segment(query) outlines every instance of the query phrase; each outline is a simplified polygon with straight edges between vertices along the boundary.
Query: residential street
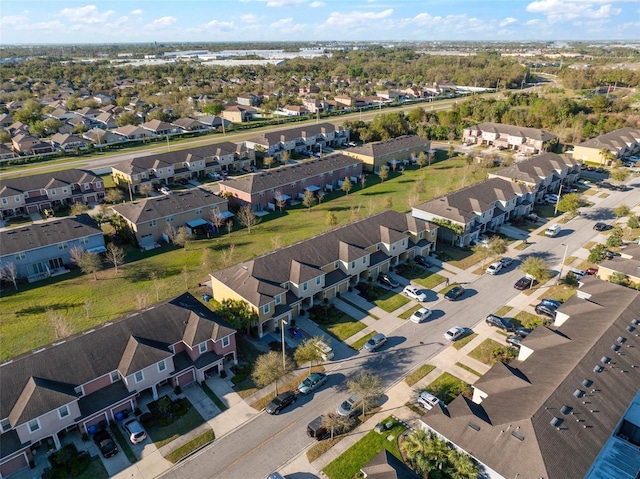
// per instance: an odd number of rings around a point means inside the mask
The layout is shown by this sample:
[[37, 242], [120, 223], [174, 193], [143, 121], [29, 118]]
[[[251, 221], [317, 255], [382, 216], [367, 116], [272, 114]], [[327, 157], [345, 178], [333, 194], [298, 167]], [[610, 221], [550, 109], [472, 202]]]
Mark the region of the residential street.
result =
[[[523, 251], [511, 250], [507, 255], [516, 258], [514, 264], [498, 275], [473, 275], [474, 267], [450, 277], [465, 287], [467, 293], [459, 300], [451, 303], [440, 297], [426, 305], [434, 311], [432, 317], [427, 323], [417, 324], [401, 320], [391, 314], [376, 321], [376, 330], [387, 334], [389, 339], [386, 345], [375, 353], [358, 352], [346, 357], [337, 350], [336, 358], [328, 364], [327, 371], [330, 375], [328, 385], [309, 397], [301, 396], [293, 406], [285, 409], [278, 417], [261, 413], [253, 419], [167, 472], [162, 478], [200, 477], [205, 478], [261, 478], [278, 469], [315, 442], [305, 435], [306, 424], [319, 415], [334, 410], [348, 395], [345, 384], [350, 376], [363, 369], [381, 376], [385, 388], [389, 388], [400, 380], [410, 371], [448, 347], [441, 334], [452, 326], [474, 327], [491, 313], [520, 294], [512, 285], [524, 274], [518, 270], [521, 259], [531, 254], [543, 257], [557, 272], [567, 244], [568, 256], [599, 234], [591, 228], [594, 222], [613, 219], [610, 209], [623, 203], [633, 207], [639, 200], [637, 187], [626, 192], [608, 191], [609, 197], [599, 198], [597, 194], [590, 198], [596, 203], [588, 212], [563, 225], [561, 233], [553, 238], [533, 234], [528, 241], [533, 244]], [[534, 303], [535, 299], [522, 296], [522, 304]], [[638, 184], [638, 179], [627, 182], [632, 185]]]

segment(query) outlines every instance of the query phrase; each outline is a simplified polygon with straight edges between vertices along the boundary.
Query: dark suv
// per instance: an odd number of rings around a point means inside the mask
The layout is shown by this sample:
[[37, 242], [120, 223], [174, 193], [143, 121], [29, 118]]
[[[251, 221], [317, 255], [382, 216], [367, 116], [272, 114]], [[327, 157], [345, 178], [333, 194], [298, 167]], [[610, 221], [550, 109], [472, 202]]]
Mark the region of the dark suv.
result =
[[536, 306], [534, 311], [538, 314], [546, 316], [552, 319], [555, 319], [557, 307], [555, 307], [550, 304], [541, 302], [541, 303]]
[[108, 431], [103, 429], [98, 431], [94, 434], [93, 439], [102, 454], [106, 458], [111, 457], [118, 453], [118, 448]]
[[277, 415], [282, 409], [295, 402], [297, 398], [296, 393], [292, 391], [288, 391], [278, 395], [266, 406], [265, 411], [269, 414]]
[[515, 327], [509, 318], [505, 318], [494, 314], [491, 314], [486, 317], [486, 322], [488, 325], [496, 327], [506, 332], [515, 332]]

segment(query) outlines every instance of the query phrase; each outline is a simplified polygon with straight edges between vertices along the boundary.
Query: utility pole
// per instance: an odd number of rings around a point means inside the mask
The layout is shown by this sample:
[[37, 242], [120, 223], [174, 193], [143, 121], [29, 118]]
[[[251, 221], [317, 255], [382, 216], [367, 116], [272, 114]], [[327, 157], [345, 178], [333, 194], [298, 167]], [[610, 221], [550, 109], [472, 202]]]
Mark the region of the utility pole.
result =
[[564, 265], [566, 259], [568, 247], [568, 244], [560, 244], [565, 247], [560, 270], [556, 284], [559, 284], [561, 280], [563, 271]]

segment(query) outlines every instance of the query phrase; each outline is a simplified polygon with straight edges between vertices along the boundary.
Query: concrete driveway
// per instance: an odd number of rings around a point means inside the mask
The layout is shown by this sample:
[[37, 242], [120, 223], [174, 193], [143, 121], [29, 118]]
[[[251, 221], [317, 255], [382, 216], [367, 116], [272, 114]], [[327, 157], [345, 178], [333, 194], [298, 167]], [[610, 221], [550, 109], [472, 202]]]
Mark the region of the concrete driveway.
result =
[[184, 387], [182, 391], [187, 398], [204, 419], [206, 421], [208, 421], [219, 414], [220, 414], [220, 410], [196, 382], [194, 382]]
[[[119, 444], [119, 452], [110, 458], [104, 458], [97, 446], [92, 440], [86, 449], [89, 451], [92, 456], [95, 455], [99, 456], [105, 467], [110, 477], [115, 475], [129, 467], [131, 464], [122, 450], [122, 448]], [[111, 436], [115, 439], [110, 431]]]

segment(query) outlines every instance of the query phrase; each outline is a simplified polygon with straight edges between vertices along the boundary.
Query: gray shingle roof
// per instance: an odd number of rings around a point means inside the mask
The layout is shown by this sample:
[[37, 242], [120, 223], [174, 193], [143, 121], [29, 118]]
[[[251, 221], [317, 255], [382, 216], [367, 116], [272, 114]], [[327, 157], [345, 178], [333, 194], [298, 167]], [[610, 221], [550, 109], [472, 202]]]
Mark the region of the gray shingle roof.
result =
[[566, 169], [572, 170], [577, 168], [579, 164], [577, 161], [554, 153], [545, 153], [527, 160], [515, 163], [507, 167], [491, 173], [490, 176], [536, 184], [541, 180], [554, 174], [559, 170]]
[[10, 255], [22, 251], [27, 251], [58, 243], [70, 241], [89, 236], [102, 234], [102, 231], [94, 220], [87, 214], [82, 214], [75, 217], [71, 217], [46, 221], [42, 223], [35, 223], [27, 226], [6, 230], [0, 232], [0, 256]]
[[429, 141], [415, 135], [405, 135], [388, 140], [369, 143], [359, 147], [350, 148], [349, 152], [372, 157], [380, 157], [386, 155], [395, 153], [407, 149], [424, 147], [427, 148], [430, 143]]
[[53, 188], [68, 185], [90, 183], [98, 181], [102, 181], [102, 179], [94, 173], [88, 170], [73, 169], [55, 172], [4, 179], [0, 181], [0, 196], [5, 196], [5, 188], [9, 188], [15, 191], [26, 192], [34, 190]]
[[[63, 385], [71, 389], [117, 370], [121, 367], [127, 369], [122, 374], [150, 365], [167, 357], [166, 345], [179, 343], [187, 337], [188, 342], [205, 337], [219, 340], [236, 332], [190, 294], [186, 293], [178, 297], [103, 325], [93, 330], [70, 337], [62, 342], [50, 345], [37, 352], [22, 355], [0, 365], [0, 418], [11, 417], [15, 420], [27, 420], [38, 416], [37, 412], [44, 410], [39, 406], [32, 409], [12, 410], [24, 402], [20, 398], [26, 394], [32, 405], [40, 404], [34, 394], [51, 395], [53, 389], [59, 399], [61, 392], [56, 392], [52, 385]], [[56, 402], [48, 399], [42, 405], [48, 407], [45, 412], [55, 408]], [[193, 326], [193, 320], [201, 323]], [[192, 334], [193, 329], [199, 330], [196, 334]]]
[[490, 122], [486, 122], [471, 127], [468, 129], [486, 132], [493, 132], [498, 134], [524, 138], [529, 138], [546, 142], [556, 138], [556, 136], [543, 130], [535, 128], [525, 127]]
[[194, 188], [177, 193], [141, 200], [130, 203], [125, 203], [113, 206], [113, 210], [128, 220], [133, 223], [141, 223], [201, 208], [210, 208], [216, 205], [227, 204], [226, 200], [206, 190], [197, 188]]
[[318, 135], [326, 135], [335, 132], [340, 132], [345, 129], [341, 126], [326, 122], [323, 123], [307, 125], [302, 127], [298, 127], [264, 133], [263, 135], [247, 140], [250, 142], [267, 146], [274, 145], [284, 141], [293, 141], [300, 138], [309, 138]]
[[594, 148], [599, 150], [605, 148], [615, 152], [634, 143], [640, 143], [640, 129], [627, 127], [584, 141], [576, 146]]
[[[614, 430], [638, 390], [640, 383], [640, 368], [631, 366], [640, 364], [640, 338], [625, 328], [632, 325], [631, 320], [640, 317], [640, 292], [591, 278], [586, 278], [579, 294], [591, 296], [586, 300], [574, 295], [560, 308], [560, 312], [569, 313], [571, 318], [555, 329], [537, 328], [521, 343], [535, 351], [527, 359], [514, 361], [509, 367], [495, 366], [473, 386], [490, 393], [478, 406], [461, 397], [456, 398], [445, 411], [436, 408], [428, 412], [421, 420], [504, 477], [541, 477], [555, 479], [584, 476], [602, 447]], [[624, 338], [623, 354], [617, 355], [610, 346], [620, 343], [617, 338]], [[579, 388], [587, 395], [580, 399], [573, 394]], [[600, 361], [605, 355], [612, 359], [608, 366]], [[598, 364], [605, 367], [600, 373], [593, 371]], [[555, 416], [560, 420], [555, 426], [550, 423]], [[480, 428], [469, 427], [470, 421]], [[572, 409], [560, 410], [564, 405]]]

